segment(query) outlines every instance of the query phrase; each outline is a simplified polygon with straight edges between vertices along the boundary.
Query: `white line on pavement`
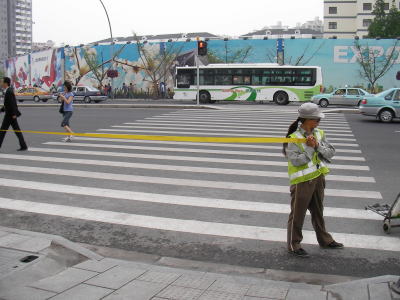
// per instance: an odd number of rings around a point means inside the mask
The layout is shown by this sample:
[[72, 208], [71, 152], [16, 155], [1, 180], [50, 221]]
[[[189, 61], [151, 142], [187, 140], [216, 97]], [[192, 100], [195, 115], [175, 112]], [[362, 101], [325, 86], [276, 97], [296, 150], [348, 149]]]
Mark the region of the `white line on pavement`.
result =
[[[203, 127], [208, 128], [223, 128], [232, 129], [237, 130], [235, 129], [248, 131], [267, 130], [271, 129], [272, 130], [282, 131], [286, 133], [287, 130], [284, 128], [278, 128], [275, 126], [250, 126], [252, 127], [236, 125], [235, 124], [229, 125], [206, 124], [202, 123], [198, 124], [182, 123], [177, 123], [173, 121], [162, 121], [161, 120], [162, 124], [155, 122], [148, 122], [138, 121], [134, 123], [124, 123], [124, 125], [131, 126], [144, 126], [148, 125], [161, 127], [163, 124], [175, 126], [179, 126], [183, 128], [193, 127], [194, 128], [199, 128]], [[352, 130], [339, 130], [325, 129], [326, 132], [352, 133]]]
[[[136, 124], [134, 125], [115, 125], [110, 127], [114, 128], [118, 128], [135, 129], [135, 128], [142, 129], [140, 128], [149, 129], [160, 130], [160, 131], [168, 129], [178, 130], [182, 130], [182, 132], [189, 131], [189, 132], [196, 131], [202, 131], [207, 133], [211, 131], [220, 132], [243, 132], [256, 133], [265, 134], [270, 133], [286, 135], [287, 130], [281, 129], [271, 128], [267, 130], [266, 129], [262, 130], [246, 129], [226, 129], [216, 128], [209, 124], [209, 128], [199, 128], [196, 126], [186, 126], [182, 127], [172, 126], [164, 126], [160, 127], [159, 125]], [[339, 136], [354, 137], [354, 135], [350, 133], [335, 133], [329, 132], [329, 136]]]
[[[164, 133], [171, 134], [178, 134], [182, 135], [183, 132], [181, 131], [166, 130], [155, 128], [155, 130], [145, 130], [141, 129], [137, 128], [139, 129], [99, 129], [96, 131], [115, 132], [133, 133], [136, 132], [157, 133], [159, 134], [161, 133], [166, 134]], [[282, 137], [282, 135], [269, 135], [271, 134], [265, 135], [267, 134], [263, 135], [257, 134], [259, 135], [251, 134], [241, 134], [215, 133], [206, 132], [206, 133], [195, 132], [191, 132], [186, 135], [192, 136], [190, 135], [198, 135], [205, 136], [203, 135], [213, 136], [217, 136], [248, 137], [260, 137], [264, 136], [273, 137]], [[348, 138], [330, 137], [329, 140], [346, 141], [356, 142], [356, 138]]]
[[[87, 147], [107, 149], [115, 149], [138, 150], [161, 151], [181, 152], [186, 153], [201, 153], [218, 154], [235, 155], [252, 156], [256, 156], [277, 157], [282, 158], [282, 153], [278, 152], [256, 152], [244, 151], [222, 150], [205, 149], [189, 148], [179, 148], [157, 147], [132, 146], [128, 145], [105, 144], [85, 143], [75, 143], [53, 142], [45, 142], [44, 145], [54, 145], [72, 147]], [[365, 161], [365, 158], [358, 156], [335, 156], [335, 160], [358, 161]]]
[[[65, 169], [46, 168], [12, 165], [0, 165], [0, 170], [18, 172], [25, 172], [40, 174], [77, 177], [97, 179], [115, 180], [119, 181], [147, 183], [156, 184], [189, 187], [224, 189], [246, 191], [262, 192], [281, 193], [288, 194], [289, 192], [288, 186], [273, 185], [263, 184], [245, 183], [225, 181], [197, 180], [191, 179], [171, 178], [147, 176], [119, 174], [99, 172], [95, 172]], [[356, 198], [361, 198], [382, 199], [381, 192], [356, 190], [332, 189], [325, 189], [325, 195], [330, 196]]]
[[[216, 174], [220, 174], [242, 176], [268, 177], [281, 178], [288, 178], [287, 172], [264, 171], [236, 169], [216, 168], [200, 167], [163, 164], [158, 164], [134, 163], [119, 161], [92, 160], [86, 159], [63, 158], [57, 157], [39, 156], [4, 154], [0, 154], [0, 159], [23, 160], [71, 164], [86, 165], [103, 166], [125, 168], [140, 169], [169, 171], [186, 172], [195, 173]], [[375, 179], [373, 177], [340, 175], [333, 175], [329, 174], [328, 177], [329, 181], [354, 182], [375, 183]]]
[[[273, 166], [281, 166], [287, 168], [287, 162], [279, 161], [251, 160], [229, 159], [206, 157], [177, 156], [169, 155], [155, 155], [132, 153], [117, 152], [99, 151], [89, 151], [75, 150], [65, 149], [43, 148], [32, 147], [28, 149], [33, 152], [42, 152], [53, 153], [72, 154], [83, 155], [117, 157], [131, 158], [154, 159], [166, 161], [169, 160], [183, 161], [198, 162], [208, 162], [223, 163], [232, 164], [253, 165], [262, 166], [260, 165]], [[371, 169], [367, 166], [361, 165], [349, 165], [347, 164], [343, 165], [333, 164], [328, 167], [334, 169], [350, 170], [359, 171], [368, 171]]]
[[[216, 143], [211, 143], [189, 142], [162, 141], [137, 140], [118, 140], [110, 138], [103, 138], [81, 137], [75, 137], [75, 140], [92, 141], [112, 142], [117, 143], [115, 142], [122, 143], [135, 143], [171, 145], [204, 146], [209, 147], [207, 146], [218, 147], [234, 148], [264, 149], [262, 150], [271, 149], [282, 150], [282, 145], [276, 146], [263, 144], [259, 145], [255, 144], [238, 144]], [[347, 153], [362, 154], [361, 150], [353, 149], [336, 148], [336, 153]]]
[[[253, 226], [191, 220], [185, 220], [150, 216], [138, 215], [94, 209], [36, 202], [1, 198], [0, 204], [0, 208], [32, 213], [66, 217], [69, 218], [137, 227], [162, 230], [205, 235], [219, 236], [275, 242], [286, 242], [286, 229]], [[335, 239], [343, 243], [349, 248], [356, 248], [398, 252], [400, 248], [400, 239], [394, 237], [338, 233], [331, 232]], [[303, 230], [303, 243], [315, 245], [317, 244], [314, 231]]]
[[[269, 127], [278, 128], [288, 128], [291, 123], [289, 122], [285, 123], [281, 122], [279, 123], [253, 122], [248, 121], [244, 122], [239, 121], [229, 122], [220, 121], [214, 120], [212, 122], [208, 120], [206, 121], [193, 121], [192, 119], [184, 120], [168, 120], [148, 119], [144, 119], [139, 122], [148, 123], [146, 122], [157, 123], [169, 123], [174, 122], [175, 125], [194, 124], [217, 125], [229, 125], [245, 127], [250, 127], [252, 128], [269, 125]], [[337, 125], [339, 124], [331, 125], [327, 125], [321, 124], [320, 127], [321, 129], [330, 130], [328, 129], [347, 130], [351, 130], [350, 126], [344, 125]], [[129, 124], [136, 124], [134, 123], [126, 123]]]

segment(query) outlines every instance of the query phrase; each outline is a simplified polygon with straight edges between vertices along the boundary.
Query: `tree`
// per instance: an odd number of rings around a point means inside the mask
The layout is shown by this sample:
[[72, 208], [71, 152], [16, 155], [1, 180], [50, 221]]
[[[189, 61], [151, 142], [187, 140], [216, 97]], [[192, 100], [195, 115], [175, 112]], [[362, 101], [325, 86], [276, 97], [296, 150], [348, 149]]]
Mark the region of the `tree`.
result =
[[357, 52], [357, 61], [360, 67], [359, 74], [361, 78], [366, 79], [369, 84], [370, 89], [372, 93], [375, 93], [377, 88], [376, 84], [378, 80], [384, 76], [393, 66], [397, 61], [399, 57], [398, 43], [397, 39], [394, 43], [393, 46], [388, 48], [389, 49], [385, 53], [382, 47], [370, 47], [367, 43], [364, 47], [357, 39], [355, 42], [355, 48]]
[[400, 36], [400, 26], [397, 24], [400, 24], [400, 13], [394, 0], [388, 13], [386, 13], [385, 8], [385, 4], [384, 0], [376, 0], [372, 14], [374, 15], [374, 19], [371, 23], [368, 29], [368, 37], [375, 38], [396, 38]]
[[246, 62], [247, 58], [251, 55], [253, 48], [252, 46], [248, 46], [243, 48], [237, 49], [234, 50], [229, 47], [228, 41], [225, 41], [224, 44], [223, 52], [221, 53], [217, 53], [216, 51], [209, 49], [207, 55], [207, 61], [210, 63], [242, 63]]
[[[184, 47], [184, 43], [179, 43], [170, 42], [166, 45], [161, 46], [155, 45], [151, 45], [148, 43], [142, 42], [138, 36], [134, 33], [134, 39], [136, 42], [139, 59], [142, 65], [141, 67], [135, 66], [131, 66], [134, 68], [139, 68], [145, 71], [145, 75], [144, 80], [147, 80], [151, 82], [153, 95], [156, 99], [159, 95], [159, 83], [162, 79], [164, 82], [167, 76], [171, 71], [176, 63], [178, 57], [181, 53]], [[157, 50], [154, 48], [157, 47]]]

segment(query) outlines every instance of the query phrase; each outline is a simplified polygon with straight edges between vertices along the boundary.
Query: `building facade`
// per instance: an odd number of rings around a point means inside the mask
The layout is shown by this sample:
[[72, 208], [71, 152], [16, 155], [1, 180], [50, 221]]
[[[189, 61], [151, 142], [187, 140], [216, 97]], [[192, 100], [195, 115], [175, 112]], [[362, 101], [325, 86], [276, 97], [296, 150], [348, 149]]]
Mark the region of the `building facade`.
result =
[[32, 44], [32, 0], [0, 0], [0, 64], [9, 57], [30, 52]]
[[[324, 38], [330, 38], [334, 37], [339, 38], [353, 38], [356, 36], [362, 38], [368, 35], [368, 28], [374, 17], [372, 13], [375, 4], [375, 0], [324, 0]], [[392, 4], [392, 0], [386, 0], [385, 9], [388, 13]], [[394, 3], [400, 9], [400, 0], [395, 0]]]

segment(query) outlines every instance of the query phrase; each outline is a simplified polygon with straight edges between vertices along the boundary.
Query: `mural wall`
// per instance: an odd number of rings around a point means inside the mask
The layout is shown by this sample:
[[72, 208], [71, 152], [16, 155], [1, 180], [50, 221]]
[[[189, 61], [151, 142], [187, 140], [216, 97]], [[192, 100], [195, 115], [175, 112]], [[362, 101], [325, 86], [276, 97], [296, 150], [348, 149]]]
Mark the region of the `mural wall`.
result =
[[29, 57], [30, 56], [26, 55], [25, 56], [21, 56], [9, 59], [5, 61], [5, 73], [12, 81], [15, 87], [18, 88], [22, 87], [27, 86], [30, 84], [30, 74]]
[[32, 53], [30, 56], [30, 84], [40, 86], [46, 90], [50, 90], [53, 85], [57, 87], [62, 85], [63, 81], [64, 57], [62, 48], [57, 49], [52, 49], [40, 52]]
[[[6, 72], [12, 79], [17, 88], [25, 85], [36, 84], [48, 89], [52, 84], [60, 85], [65, 78], [71, 81], [76, 85], [88, 85], [96, 87], [103, 87], [111, 83], [115, 90], [121, 90], [128, 86], [132, 87], [138, 92], [145, 92], [151, 90], [160, 80], [165, 82], [172, 89], [174, 69], [175, 65], [194, 65], [194, 55], [197, 45], [196, 41], [186, 42], [146, 43], [139, 53], [136, 43], [62, 48], [45, 51], [15, 58], [6, 61]], [[314, 65], [322, 67], [325, 87], [332, 88], [346, 85], [368, 87], [368, 82], [360, 73], [360, 67], [357, 61], [358, 54], [353, 39], [286, 39], [285, 44], [285, 63], [296, 65]], [[208, 60], [213, 63], [263, 63], [268, 62], [272, 63], [276, 61], [276, 40], [213, 40], [208, 43], [209, 53]], [[397, 54], [400, 50], [400, 43], [395, 40], [359, 40], [360, 44], [372, 47], [379, 55], [384, 56], [395, 46]], [[381, 88], [400, 87], [400, 81], [395, 78], [400, 70], [400, 57], [398, 57], [396, 63], [386, 75], [377, 82]], [[106, 75], [109, 69], [118, 70], [118, 77], [112, 79]], [[174, 56], [173, 64], [167, 60]], [[113, 65], [110, 64], [114, 55]], [[143, 51], [147, 57], [143, 57]]]

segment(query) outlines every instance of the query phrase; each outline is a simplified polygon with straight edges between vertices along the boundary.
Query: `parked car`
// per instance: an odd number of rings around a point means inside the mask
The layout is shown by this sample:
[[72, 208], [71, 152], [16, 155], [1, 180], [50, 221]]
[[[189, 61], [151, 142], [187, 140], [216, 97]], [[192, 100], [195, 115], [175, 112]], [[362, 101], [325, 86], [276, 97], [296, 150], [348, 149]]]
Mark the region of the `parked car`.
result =
[[[107, 100], [107, 96], [101, 93], [98, 89], [88, 86], [76, 86], [71, 90], [74, 94], [74, 100], [75, 102], [82, 101], [86, 103], [90, 103], [93, 101], [97, 103]], [[63, 91], [61, 90], [55, 95], [53, 95], [53, 99], [59, 101], [57, 102], [61, 102], [59, 97], [59, 93]]]
[[321, 94], [313, 96], [311, 101], [316, 104], [322, 107], [326, 107], [329, 105], [340, 105], [359, 106], [363, 97], [368, 96], [373, 96], [366, 91], [360, 88], [339, 88], [330, 93], [325, 94]]
[[26, 100], [32, 100], [36, 102], [40, 102], [41, 101], [46, 102], [50, 99], [52, 98], [52, 94], [50, 92], [38, 87], [31, 87], [27, 88], [22, 88], [18, 90], [15, 94], [16, 97], [19, 102], [22, 102]]
[[382, 92], [374, 96], [364, 97], [359, 108], [361, 114], [368, 116], [373, 116], [377, 118], [381, 121], [386, 123], [388, 122], [392, 122], [394, 118], [400, 118], [400, 88], [393, 88]]

